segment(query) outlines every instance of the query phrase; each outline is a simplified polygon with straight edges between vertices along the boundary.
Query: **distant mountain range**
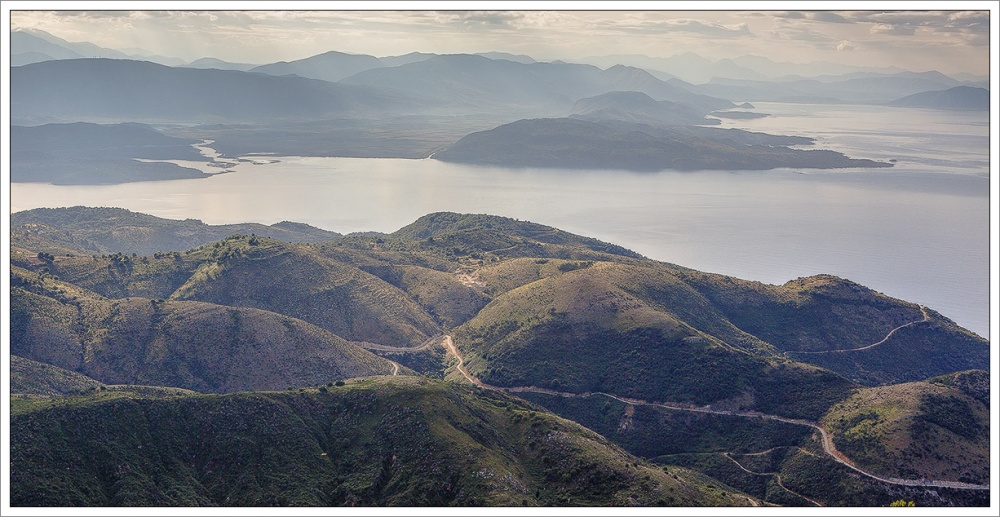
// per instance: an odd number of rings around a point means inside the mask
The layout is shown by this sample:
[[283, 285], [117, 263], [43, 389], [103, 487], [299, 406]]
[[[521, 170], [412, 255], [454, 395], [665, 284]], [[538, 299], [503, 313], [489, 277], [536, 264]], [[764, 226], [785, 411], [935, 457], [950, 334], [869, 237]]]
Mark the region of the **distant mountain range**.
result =
[[425, 108], [420, 101], [395, 92], [298, 77], [282, 77], [231, 70], [175, 68], [142, 61], [102, 59], [73, 59], [49, 61], [11, 68], [12, 118], [49, 121], [83, 120], [94, 121], [159, 121], [216, 122], [222, 120], [261, 120], [361, 116], [391, 112], [398, 114]]
[[633, 91], [616, 91], [578, 100], [574, 105], [570, 117], [587, 120], [613, 120], [638, 123], [656, 126], [713, 125], [720, 123], [717, 119], [707, 119], [705, 113], [688, 105], [669, 101], [656, 101], [644, 93]]
[[990, 105], [990, 93], [987, 89], [964, 86], [958, 86], [941, 91], [928, 91], [912, 94], [889, 103], [890, 106], [930, 108], [950, 110], [969, 111], [989, 111]]
[[[949, 87], [959, 85], [989, 87], [989, 77], [960, 74], [952, 78], [936, 72], [915, 73], [896, 67], [870, 67], [842, 65], [828, 62], [796, 63], [775, 61], [763, 56], [750, 55], [714, 60], [690, 52], [664, 58], [635, 54], [622, 54], [584, 57], [576, 62], [607, 68], [620, 65], [642, 68], [664, 81], [675, 78], [694, 84], [709, 83], [713, 78], [736, 80], [785, 82], [804, 79], [812, 79], [824, 82], [854, 78], [905, 75], [937, 75], [937, 80]], [[406, 55], [378, 57], [361, 54], [349, 54], [333, 51], [292, 61], [263, 64], [232, 63], [211, 57], [205, 57], [186, 64], [179, 58], [162, 56], [140, 49], [109, 49], [86, 42], [72, 43], [40, 30], [14, 30], [11, 34], [11, 61], [13, 67], [45, 60], [100, 57], [119, 59], [142, 59], [170, 66], [247, 70], [258, 67], [261, 72], [279, 75], [295, 74], [303, 77], [328, 80], [332, 77], [344, 77], [368, 68], [393, 67], [429, 59], [440, 54], [414, 52]], [[488, 58], [528, 64], [539, 62], [531, 56], [501, 52], [482, 52], [474, 54]], [[342, 66], [353, 59], [354, 65]], [[338, 54], [343, 63], [336, 60]]]
[[169, 66], [183, 65], [184, 60], [173, 57], [159, 56], [149, 52], [140, 50], [133, 52], [111, 49], [99, 46], [89, 42], [70, 42], [41, 30], [12, 30], [10, 36], [11, 66], [17, 66], [44, 61], [62, 59], [93, 58], [128, 59], [137, 59], [150, 61]]
[[[819, 274], [774, 287], [646, 259], [621, 247], [543, 225], [488, 215], [434, 213], [390, 234], [360, 233], [315, 243], [291, 243], [254, 235], [234, 235], [185, 250], [132, 255], [149, 242], [120, 237], [117, 252], [96, 254], [86, 246], [100, 235], [156, 235], [167, 245], [203, 226], [117, 210], [78, 207], [13, 213], [11, 235], [12, 464], [12, 497], [21, 504], [343, 504], [473, 504], [615, 504], [642, 500], [657, 505], [773, 503], [869, 506], [903, 498], [925, 505], [982, 505], [989, 477], [988, 342], [928, 308], [882, 295], [845, 279]], [[745, 474], [751, 468], [783, 483], [778, 489]], [[127, 471], [107, 467], [108, 463], [130, 462]]]
[[618, 66], [603, 70], [593, 66], [564, 63], [522, 63], [504, 60], [496, 60], [474, 55], [444, 55], [396, 67], [368, 70], [343, 79], [342, 83], [390, 88], [418, 96], [478, 106], [491, 107], [507, 106], [511, 109], [539, 106], [549, 110], [568, 109], [578, 99], [612, 91], [627, 90], [641, 91], [658, 100], [668, 100], [710, 110], [733, 106], [727, 100], [709, 97], [671, 86], [640, 69]]
[[[620, 63], [602, 69], [592, 65], [536, 61], [527, 56], [498, 53], [443, 55], [418, 53], [382, 58], [331, 51], [300, 60], [255, 66], [205, 58], [180, 68], [136, 60], [73, 58], [89, 46], [15, 30], [17, 49], [61, 57], [11, 68], [11, 119], [18, 127], [73, 122], [170, 124], [169, 134], [184, 139], [212, 139], [228, 154], [259, 152], [307, 156], [434, 158], [449, 161], [494, 165], [662, 170], [881, 167], [891, 165], [846, 157], [832, 151], [791, 149], [782, 144], [757, 145], [735, 132], [700, 132], [682, 127], [719, 124], [718, 118], [749, 118], [767, 115], [732, 110], [737, 105], [728, 99], [823, 103], [862, 103], [981, 110], [988, 108], [988, 90], [974, 88], [937, 72], [880, 74], [863, 71], [809, 78], [739, 79], [716, 77], [701, 86]], [[80, 155], [76, 164], [58, 144], [43, 152], [19, 143], [15, 150], [14, 180], [81, 184], [202, 177], [206, 174], [167, 163], [138, 163], [134, 159], [190, 159], [193, 150], [160, 145], [155, 157], [151, 147], [126, 152], [120, 144], [94, 147], [119, 149], [114, 154]], [[62, 141], [75, 140], [66, 126], [49, 125], [47, 129], [15, 129], [15, 133], [63, 133]], [[777, 65], [766, 60], [749, 58], [716, 63], [732, 67]], [[706, 60], [690, 53], [663, 63], [705, 64]], [[94, 125], [93, 131], [111, 131]]]

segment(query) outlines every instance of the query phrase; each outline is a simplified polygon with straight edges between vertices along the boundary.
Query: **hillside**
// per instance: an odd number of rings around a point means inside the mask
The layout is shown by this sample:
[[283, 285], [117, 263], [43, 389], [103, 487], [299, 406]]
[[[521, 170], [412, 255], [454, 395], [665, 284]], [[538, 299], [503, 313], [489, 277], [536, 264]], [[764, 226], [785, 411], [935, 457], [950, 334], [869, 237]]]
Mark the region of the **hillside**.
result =
[[711, 301], [733, 324], [771, 344], [793, 359], [819, 365], [866, 385], [888, 384], [921, 380], [947, 372], [981, 368], [989, 362], [989, 348], [984, 340], [930, 309], [891, 298], [853, 282], [828, 275], [820, 275], [792, 280], [781, 286], [774, 286], [693, 271], [680, 271], [681, 278]]
[[606, 392], [630, 398], [751, 409], [798, 418], [813, 418], [845, 395], [852, 384], [833, 373], [809, 366], [756, 355], [755, 344], [765, 354], [767, 347], [726, 322], [718, 322], [711, 307], [687, 286], [661, 271], [609, 263], [565, 262], [557, 265], [558, 273], [497, 295], [477, 316], [454, 331], [455, 343], [466, 357], [467, 370], [487, 383], [502, 386], [534, 386], [573, 393]]
[[[568, 324], [593, 339], [601, 332], [634, 332], [651, 324], [667, 334], [647, 338], [655, 342], [702, 338], [709, 344], [762, 357], [785, 357], [822, 366], [868, 386], [915, 381], [956, 371], [986, 368], [988, 344], [930, 309], [887, 297], [846, 280], [821, 275], [774, 286], [705, 273], [645, 259], [621, 247], [529, 222], [491, 216], [439, 213], [426, 216], [391, 234], [357, 234], [318, 244], [291, 244], [261, 237], [239, 235], [186, 251], [135, 257], [122, 253], [100, 256], [43, 256], [32, 247], [46, 241], [34, 233], [12, 232], [12, 263], [113, 298], [136, 296], [154, 299], [190, 300], [276, 312], [312, 323], [346, 339], [395, 346], [417, 346], [434, 334], [475, 322], [479, 333], [494, 322], [530, 321], [547, 326], [526, 328], [529, 332], [556, 332], [555, 327]], [[125, 221], [150, 217], [125, 211], [74, 209], [25, 213], [47, 223], [44, 236], [84, 235], [77, 228], [99, 231], [102, 217], [107, 218], [107, 233]], [[597, 306], [608, 320], [586, 315]], [[161, 224], [168, 236], [171, 225], [154, 217], [151, 224]], [[579, 292], [574, 299], [565, 299], [564, 292]], [[631, 318], [632, 323], [614, 323], [618, 318]], [[24, 227], [15, 213], [15, 230]], [[587, 330], [573, 322], [598, 326]]]
[[914, 382], [859, 390], [851, 397], [833, 406], [823, 418], [839, 449], [858, 465], [888, 477], [912, 479], [948, 479], [966, 483], [987, 484], [990, 477], [989, 449], [990, 407], [956, 388], [930, 382]]
[[451, 146], [434, 154], [433, 158], [443, 161], [509, 167], [551, 167], [571, 169], [620, 169], [641, 171], [680, 170], [762, 170], [778, 168], [818, 168], [891, 167], [892, 164], [863, 159], [853, 159], [837, 152], [826, 150], [803, 150], [771, 145], [747, 145], [744, 141], [757, 135], [736, 130], [702, 131], [674, 130], [621, 121], [594, 121], [564, 118], [560, 119], [526, 119], [502, 125], [490, 130], [469, 134]]
[[216, 505], [235, 506], [725, 506], [748, 505], [756, 502], [691, 471], [675, 468], [660, 469], [622, 451], [582, 426], [530, 408], [513, 397], [425, 379], [351, 380], [346, 385], [284, 393], [248, 393], [235, 395], [161, 398], [95, 396], [71, 399], [59, 407], [43, 409], [18, 408], [11, 423], [12, 505], [17, 506], [205, 506]]
[[990, 93], [988, 89], [965, 86], [957, 86], [946, 90], [918, 92], [889, 102], [890, 106], [940, 109], [966, 111], [989, 111], [990, 105]]
[[33, 250], [62, 255], [61, 249], [75, 249], [79, 253], [116, 253], [150, 255], [159, 252], [183, 251], [222, 239], [233, 234], [255, 235], [290, 242], [319, 242], [339, 239], [341, 234], [298, 223], [284, 221], [269, 226], [256, 223], [209, 225], [195, 219], [176, 220], [162, 218], [118, 208], [71, 207], [67, 208], [39, 208], [11, 214], [11, 231], [18, 234], [18, 239], [26, 239]]
[[206, 303], [139, 298], [107, 299], [74, 286], [45, 277], [38, 278], [15, 266], [12, 270], [11, 309], [11, 354], [79, 373], [105, 384], [134, 384], [179, 387], [204, 392], [227, 392], [244, 390], [281, 389], [291, 386], [323, 384], [348, 377], [390, 373], [394, 369], [390, 363], [346, 342], [342, 338], [307, 323], [277, 314], [243, 307], [225, 307]]
[[75, 372], [15, 355], [10, 355], [11, 365], [10, 390], [11, 394], [25, 394], [50, 396], [87, 393], [100, 388], [103, 384], [93, 379]]
[[[980, 441], [987, 426], [977, 408], [988, 400], [989, 343], [927, 308], [883, 295], [845, 279], [819, 274], [777, 286], [747, 281], [650, 260], [619, 246], [526, 221], [480, 214], [431, 213], [392, 233], [354, 233], [335, 240], [294, 244], [257, 236], [233, 235], [189, 250], [134, 257], [129, 254], [56, 256], [32, 250], [38, 242], [65, 245], [67, 228], [112, 229], [135, 215], [121, 210], [46, 211], [46, 235], [12, 231], [12, 351], [18, 356], [89, 376], [102, 384], [147, 384], [216, 392], [320, 386], [353, 376], [394, 373], [418, 374], [467, 383], [466, 375], [494, 390], [506, 390], [596, 431], [630, 452], [666, 464], [693, 468], [763, 500], [781, 505], [884, 505], [902, 495], [926, 505], [980, 504], [983, 492], [946, 483], [982, 484], [987, 453]], [[888, 416], [869, 434], [853, 432], [855, 414]], [[821, 427], [833, 434], [833, 443], [865, 473], [861, 475], [824, 448]], [[909, 440], [920, 448], [878, 449]], [[61, 392], [45, 382], [34, 390], [53, 395]], [[914, 486], [879, 480], [877, 475], [901, 478]], [[923, 487], [914, 476], [932, 475], [933, 485]], [[914, 468], [911, 459], [937, 460]], [[961, 427], [940, 426], [951, 417]], [[748, 475], [755, 465], [768, 475]]]
[[274, 240], [234, 236], [212, 246], [204, 246], [191, 256], [200, 263], [191, 276], [169, 296], [173, 300], [195, 300], [232, 306], [251, 307], [286, 314], [314, 324], [347, 339], [401, 347], [418, 345], [440, 330], [434, 320], [411, 298], [397, 287], [352, 265], [330, 259], [305, 247], [291, 245]]

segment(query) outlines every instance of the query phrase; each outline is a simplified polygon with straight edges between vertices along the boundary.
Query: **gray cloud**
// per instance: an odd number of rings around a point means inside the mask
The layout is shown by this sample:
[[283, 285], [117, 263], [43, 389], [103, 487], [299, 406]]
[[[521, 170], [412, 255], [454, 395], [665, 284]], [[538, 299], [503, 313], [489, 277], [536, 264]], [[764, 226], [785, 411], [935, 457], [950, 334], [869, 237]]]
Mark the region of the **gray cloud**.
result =
[[899, 35], [910, 36], [914, 35], [916, 31], [916, 27], [909, 25], [895, 25], [883, 23], [875, 23], [870, 29], [870, 33], [873, 34]]
[[495, 27], [507, 27], [516, 28], [520, 21], [524, 19], [524, 14], [520, 12], [508, 11], [476, 11], [454, 12], [449, 11], [437, 13], [455, 22], [467, 25]]
[[621, 29], [629, 29], [648, 33], [657, 32], [684, 32], [716, 37], [743, 37], [752, 36], [748, 23], [742, 23], [734, 25], [727, 25], [695, 19], [673, 19], [671, 20], [663, 20], [649, 21], [645, 23], [639, 23], [631, 27], [622, 26]]
[[109, 10], [85, 11], [75, 10], [77, 11], [66, 10], [68, 11], [51, 11], [51, 13], [59, 17], [76, 18], [91, 18], [95, 19], [106, 18], [130, 18], [134, 13], [131, 11]]
[[989, 32], [989, 11], [856, 11], [843, 14], [853, 22], [864, 22], [902, 27], [918, 27], [932, 31], [952, 32], [956, 30], [965, 30], [975, 32]]
[[831, 11], [778, 11], [770, 14], [776, 17], [785, 19], [806, 20], [831, 23], [849, 23], [851, 21], [836, 13]]

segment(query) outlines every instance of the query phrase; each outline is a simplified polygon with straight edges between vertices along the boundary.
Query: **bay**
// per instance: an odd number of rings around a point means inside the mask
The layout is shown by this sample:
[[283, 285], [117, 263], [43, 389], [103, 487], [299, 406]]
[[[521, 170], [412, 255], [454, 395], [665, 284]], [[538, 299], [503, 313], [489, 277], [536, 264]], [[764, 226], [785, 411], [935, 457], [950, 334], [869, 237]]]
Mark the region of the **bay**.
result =
[[777, 284], [802, 276], [825, 273], [847, 278], [894, 297], [924, 304], [985, 337], [989, 333], [990, 183], [988, 115], [879, 107], [759, 103], [756, 110], [772, 115], [761, 119], [724, 121], [723, 127], [816, 137], [816, 147], [838, 150], [856, 158], [897, 161], [892, 169], [720, 171], [638, 173], [614, 170], [514, 169], [450, 164], [432, 160], [278, 157], [232, 165], [233, 172], [200, 179], [93, 186], [60, 186], [25, 183], [11, 184], [11, 211], [64, 206], [114, 206], [173, 219], [196, 218], [210, 224], [296, 221], [339, 232], [393, 231], [428, 213], [440, 211], [493, 214], [528, 220], [618, 244], [651, 258], [706, 271]]

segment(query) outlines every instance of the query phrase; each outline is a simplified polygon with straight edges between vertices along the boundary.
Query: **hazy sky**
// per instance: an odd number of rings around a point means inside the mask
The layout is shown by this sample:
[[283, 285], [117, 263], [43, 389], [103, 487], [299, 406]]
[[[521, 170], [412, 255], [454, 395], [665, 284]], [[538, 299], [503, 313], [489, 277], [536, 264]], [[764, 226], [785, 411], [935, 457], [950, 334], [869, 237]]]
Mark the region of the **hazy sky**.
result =
[[[990, 9], [996, 9], [997, 2], [923, 2], [917, 7], [966, 8], [962, 11], [808, 11], [836, 7], [842, 2], [631, 2], [627, 3], [549, 2], [363, 2], [103, 2], [10, 2], [11, 29], [34, 27], [69, 41], [87, 41], [115, 49], [139, 48], [188, 60], [209, 56], [236, 62], [262, 63], [298, 59], [331, 50], [385, 56], [412, 52], [455, 53], [502, 51], [529, 55], [539, 60], [568, 59], [611, 54], [642, 54], [661, 58], [690, 51], [714, 59], [751, 54], [792, 62], [822, 61], [861, 66], [896, 66], [917, 71], [935, 69], [947, 73], [989, 74]], [[53, 5], [81, 9], [157, 8], [161, 11], [24, 11], [20, 9], [53, 9]], [[188, 11], [183, 9], [287, 9], [291, 6], [306, 10]], [[881, 2], [882, 7], [905, 8], [913, 2]], [[733, 10], [744, 6], [769, 10]], [[446, 8], [450, 10], [394, 10]]]

